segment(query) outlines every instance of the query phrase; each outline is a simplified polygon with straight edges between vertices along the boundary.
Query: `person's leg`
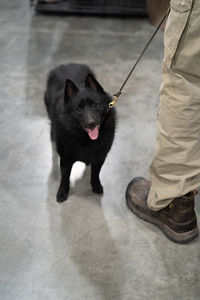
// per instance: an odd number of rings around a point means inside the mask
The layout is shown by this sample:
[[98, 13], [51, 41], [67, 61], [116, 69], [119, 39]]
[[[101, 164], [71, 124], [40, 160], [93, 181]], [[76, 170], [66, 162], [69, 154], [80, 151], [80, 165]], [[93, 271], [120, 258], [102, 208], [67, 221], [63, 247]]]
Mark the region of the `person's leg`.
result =
[[[143, 179], [136, 179], [129, 184], [126, 195], [129, 208], [135, 213], [141, 217], [157, 225], [172, 239], [178, 242], [185, 242], [190, 240], [198, 234], [196, 220], [196, 216], [194, 210], [194, 192], [184, 197], [183, 196], [200, 186], [200, 72], [199, 66], [200, 54], [200, 4], [199, 0], [171, 0], [171, 11], [166, 25], [164, 46], [165, 48], [165, 54], [163, 64], [163, 81], [160, 93], [160, 103], [158, 115], [158, 131], [154, 157], [150, 169], [150, 174], [153, 185]], [[174, 204], [169, 207], [172, 200]], [[170, 233], [166, 230], [170, 228]]]
[[[158, 115], [158, 131], [154, 157], [150, 167], [150, 175], [152, 183], [152, 187], [148, 199], [148, 206], [152, 209], [157, 211], [165, 207], [175, 198], [183, 195], [200, 186], [200, 70], [199, 66], [200, 58], [200, 6], [199, 1], [185, 1], [172, 1], [172, 10], [169, 17], [165, 33], [165, 58], [163, 64], [163, 82], [160, 92], [160, 105]], [[189, 11], [182, 11], [184, 2], [187, 3], [185, 7]], [[173, 3], [177, 4], [173, 9]], [[190, 11], [190, 2], [192, 6]], [[180, 7], [176, 6], [180, 3]]]

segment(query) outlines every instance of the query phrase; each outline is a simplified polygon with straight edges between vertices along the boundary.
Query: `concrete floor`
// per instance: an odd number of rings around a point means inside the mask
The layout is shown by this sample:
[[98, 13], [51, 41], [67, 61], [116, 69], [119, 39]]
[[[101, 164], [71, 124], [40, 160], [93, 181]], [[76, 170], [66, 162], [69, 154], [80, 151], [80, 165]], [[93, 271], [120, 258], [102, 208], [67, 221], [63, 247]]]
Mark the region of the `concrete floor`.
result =
[[[161, 64], [163, 53], [163, 36], [160, 31], [137, 70], [135, 76], [131, 78], [117, 106], [118, 114], [118, 126], [115, 142], [101, 173], [101, 178], [105, 192], [103, 197], [96, 196], [91, 191], [89, 180], [90, 171], [79, 164], [74, 168], [71, 180], [72, 186], [69, 199], [64, 204], [58, 204], [55, 199], [58, 180], [54, 180], [51, 175], [51, 150], [49, 136], [49, 125], [43, 104], [43, 95], [48, 70], [61, 63], [78, 62], [89, 64], [96, 72], [98, 79], [109, 93], [116, 92], [147, 39], [154, 29], [147, 20], [137, 19], [122, 20], [118, 19], [88, 18], [30, 15], [28, 0], [19, 0], [13, 1], [1, 0], [0, 9], [0, 125], [0, 167], [0, 198], [1, 202], [0, 235], [0, 300], [93, 300], [200, 299], [200, 244], [199, 239], [188, 245], [177, 245], [168, 240], [158, 229], [132, 215], [125, 205], [125, 190], [128, 183], [133, 177], [140, 175], [148, 177], [148, 166], [152, 158], [156, 131], [156, 116], [158, 101], [158, 93], [161, 80]], [[196, 211], [200, 221], [200, 204], [197, 200]]]

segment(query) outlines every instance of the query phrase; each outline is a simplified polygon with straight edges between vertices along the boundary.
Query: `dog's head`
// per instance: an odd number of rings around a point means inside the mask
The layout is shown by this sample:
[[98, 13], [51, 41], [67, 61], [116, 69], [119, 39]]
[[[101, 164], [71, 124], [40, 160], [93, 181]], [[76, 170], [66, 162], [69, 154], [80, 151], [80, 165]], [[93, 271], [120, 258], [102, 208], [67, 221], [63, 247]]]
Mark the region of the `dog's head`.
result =
[[66, 80], [64, 96], [65, 106], [66, 108], [73, 118], [78, 126], [81, 126], [83, 130], [87, 132], [91, 140], [96, 140], [99, 135], [99, 131], [101, 124], [103, 121], [108, 108], [108, 105], [110, 101], [110, 96], [105, 92], [101, 86], [97, 81], [92, 74], [88, 74], [86, 78], [84, 88], [79, 90], [75, 84], [69, 79]]

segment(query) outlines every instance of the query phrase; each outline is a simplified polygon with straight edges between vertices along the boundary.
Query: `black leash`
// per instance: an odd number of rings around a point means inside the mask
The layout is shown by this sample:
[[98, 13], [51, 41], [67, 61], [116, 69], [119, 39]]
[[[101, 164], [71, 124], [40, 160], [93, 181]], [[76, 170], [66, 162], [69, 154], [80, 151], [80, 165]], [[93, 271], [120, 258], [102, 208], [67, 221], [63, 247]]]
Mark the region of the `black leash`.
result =
[[150, 39], [144, 48], [137, 60], [133, 66], [131, 70], [127, 76], [124, 82], [118, 92], [113, 95], [113, 102], [112, 100], [109, 104], [109, 109], [113, 108], [115, 105], [119, 97], [122, 93], [122, 91], [127, 82], [135, 69], [138, 64], [146, 51], [152, 41], [160, 28], [165, 19], [168, 15], [170, 11], [170, 6], [161, 20], [155, 31]]

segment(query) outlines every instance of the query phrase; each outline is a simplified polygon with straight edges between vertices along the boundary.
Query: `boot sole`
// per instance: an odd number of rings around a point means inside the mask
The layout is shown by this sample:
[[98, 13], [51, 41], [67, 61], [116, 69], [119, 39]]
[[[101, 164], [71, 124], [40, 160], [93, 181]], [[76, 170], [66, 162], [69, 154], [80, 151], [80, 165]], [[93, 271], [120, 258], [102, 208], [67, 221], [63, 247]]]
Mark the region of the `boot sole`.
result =
[[181, 244], [185, 244], [193, 240], [198, 236], [199, 232], [198, 227], [197, 227], [190, 231], [183, 233], [178, 233], [172, 230], [172, 229], [165, 225], [160, 221], [149, 216], [145, 214], [129, 203], [130, 200], [128, 195], [126, 195], [126, 202], [129, 209], [138, 217], [147, 222], [151, 223], [155, 225], [171, 240], [176, 243]]

